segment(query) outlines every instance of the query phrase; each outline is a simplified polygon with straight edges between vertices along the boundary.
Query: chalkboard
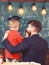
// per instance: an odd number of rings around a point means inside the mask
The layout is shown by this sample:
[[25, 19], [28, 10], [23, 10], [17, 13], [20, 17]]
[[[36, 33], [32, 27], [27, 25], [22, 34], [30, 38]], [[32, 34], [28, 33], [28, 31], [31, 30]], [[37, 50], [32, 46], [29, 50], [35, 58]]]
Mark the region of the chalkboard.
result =
[[27, 26], [27, 24], [29, 20], [35, 20], [35, 19], [40, 21], [42, 24], [42, 31], [40, 32], [40, 36], [41, 36], [47, 40], [48, 42], [48, 49], [49, 47], [49, 3], [47, 2], [45, 2], [45, 7], [47, 11], [47, 14], [44, 16], [43, 17], [40, 13], [41, 7], [42, 9], [43, 3], [41, 2], [36, 2], [37, 8], [38, 8], [36, 12], [34, 12], [31, 10], [32, 2], [26, 2], [22, 3], [23, 7], [25, 11], [25, 14], [23, 15], [19, 15], [17, 12], [18, 7], [19, 9], [20, 3], [11, 2], [13, 6], [13, 10], [12, 11], [8, 11], [7, 8], [8, 3], [6, 2], [0, 2], [0, 48], [4, 48], [4, 47], [2, 43], [3, 38], [5, 31], [9, 29], [8, 26], [8, 20], [7, 20], [10, 16], [17, 15], [21, 17], [20, 24], [21, 22], [20, 30], [19, 30], [22, 35], [25, 36], [24, 31], [25, 33], [25, 29]]

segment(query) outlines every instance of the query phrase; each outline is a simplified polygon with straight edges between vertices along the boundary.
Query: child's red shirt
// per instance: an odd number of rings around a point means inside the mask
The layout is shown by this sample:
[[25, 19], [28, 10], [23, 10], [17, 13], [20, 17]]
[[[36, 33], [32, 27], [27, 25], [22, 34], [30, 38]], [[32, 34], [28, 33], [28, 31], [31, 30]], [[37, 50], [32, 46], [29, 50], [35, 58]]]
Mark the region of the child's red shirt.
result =
[[[20, 43], [22, 42], [23, 38], [19, 32], [15, 30], [10, 30], [7, 38], [11, 44], [11, 45], [15, 46]], [[20, 58], [20, 53], [11, 54], [6, 48], [5, 53], [6, 58], [17, 59], [18, 61], [21, 57]]]

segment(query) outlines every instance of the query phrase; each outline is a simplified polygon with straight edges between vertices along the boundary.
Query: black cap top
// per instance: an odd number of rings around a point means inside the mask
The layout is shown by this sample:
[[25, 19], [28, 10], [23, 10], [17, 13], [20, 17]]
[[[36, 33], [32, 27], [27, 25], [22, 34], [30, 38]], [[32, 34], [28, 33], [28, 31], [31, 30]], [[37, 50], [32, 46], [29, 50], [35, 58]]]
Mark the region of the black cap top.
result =
[[22, 19], [18, 16], [11, 16], [13, 17], [9, 17], [8, 20], [17, 20]]

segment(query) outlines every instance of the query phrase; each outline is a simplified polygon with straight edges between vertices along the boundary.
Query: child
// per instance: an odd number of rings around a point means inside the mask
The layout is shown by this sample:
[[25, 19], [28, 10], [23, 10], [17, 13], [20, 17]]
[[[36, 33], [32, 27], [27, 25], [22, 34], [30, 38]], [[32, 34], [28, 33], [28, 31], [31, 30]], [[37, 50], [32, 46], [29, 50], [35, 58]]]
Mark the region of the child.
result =
[[[18, 16], [14, 16], [10, 18], [9, 21], [9, 26], [10, 30], [6, 31], [4, 37], [4, 39], [7, 38], [11, 44], [12, 45], [14, 46], [21, 42], [22, 42], [23, 38], [19, 32], [18, 31], [20, 24]], [[7, 62], [11, 61], [9, 62], [15, 61], [19, 61], [21, 58], [20, 53], [11, 54], [6, 48], [5, 51], [6, 62]]]

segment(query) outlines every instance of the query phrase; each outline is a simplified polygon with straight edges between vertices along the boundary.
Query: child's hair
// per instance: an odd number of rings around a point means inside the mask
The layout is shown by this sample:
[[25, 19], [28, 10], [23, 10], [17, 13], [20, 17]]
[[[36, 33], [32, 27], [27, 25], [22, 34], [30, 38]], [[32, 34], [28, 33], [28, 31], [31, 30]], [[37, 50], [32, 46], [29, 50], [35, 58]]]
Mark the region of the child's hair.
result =
[[17, 25], [19, 27], [20, 26], [20, 22], [16, 20], [10, 20], [9, 23], [9, 28], [11, 26], [10, 23], [11, 22], [14, 28], [17, 28]]

